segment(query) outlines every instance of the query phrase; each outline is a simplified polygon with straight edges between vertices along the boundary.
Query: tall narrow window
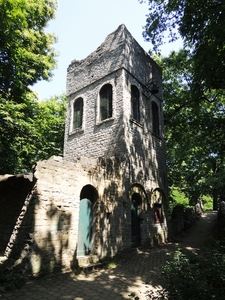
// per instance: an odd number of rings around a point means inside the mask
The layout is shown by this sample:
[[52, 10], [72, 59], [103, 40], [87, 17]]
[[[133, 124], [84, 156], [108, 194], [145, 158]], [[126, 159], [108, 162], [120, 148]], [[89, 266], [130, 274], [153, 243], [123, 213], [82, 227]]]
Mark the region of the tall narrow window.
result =
[[76, 129], [82, 128], [83, 114], [83, 100], [82, 98], [78, 98], [74, 103], [74, 108], [73, 123], [73, 127], [74, 131]]
[[107, 84], [103, 86], [100, 91], [100, 119], [101, 121], [109, 118], [112, 117], [112, 86], [109, 84]]
[[153, 100], [152, 105], [152, 129], [153, 133], [157, 134], [158, 136], [159, 134], [159, 113], [158, 106]]
[[140, 122], [140, 102], [139, 97], [140, 99], [140, 94], [138, 88], [136, 86], [132, 86], [131, 89], [131, 94], [132, 110], [132, 115], [133, 119], [134, 119], [138, 122]]

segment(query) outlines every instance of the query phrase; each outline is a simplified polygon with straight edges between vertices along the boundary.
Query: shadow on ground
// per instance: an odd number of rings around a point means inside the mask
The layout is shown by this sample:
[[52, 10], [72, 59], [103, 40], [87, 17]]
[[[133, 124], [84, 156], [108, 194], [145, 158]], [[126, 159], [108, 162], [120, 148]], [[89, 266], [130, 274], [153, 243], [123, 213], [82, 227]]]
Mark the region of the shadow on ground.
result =
[[113, 266], [110, 269], [106, 266], [98, 268], [94, 270], [81, 270], [80, 274], [70, 273], [39, 278], [39, 279], [28, 281], [22, 289], [1, 295], [0, 299], [72, 299], [76, 300], [87, 299], [136, 299], [146, 299], [145, 292], [158, 287], [162, 285], [161, 273], [160, 269], [167, 259], [167, 253], [173, 251], [173, 245], [169, 244], [152, 248], [136, 248], [125, 251], [113, 259], [113, 264], [108, 264]]
[[[172, 243], [152, 248], [144, 247], [132, 249], [123, 252], [113, 259], [114, 264], [108, 264], [113, 268], [102, 267], [91, 271], [84, 269], [80, 274], [70, 273], [45, 277], [37, 279], [32, 281], [28, 281], [22, 289], [10, 292], [0, 295], [1, 300], [27, 299], [28, 300], [40, 299], [44, 300], [57, 299], [85, 300], [90, 299], [94, 300], [103, 299], [151, 299], [146, 297], [146, 292], [163, 288], [163, 279], [161, 275], [161, 267], [168, 259], [168, 253], [173, 253], [176, 243]], [[191, 229], [178, 238], [177, 242], [183, 247], [190, 250], [199, 249], [210, 239], [216, 216], [216, 212], [210, 212], [204, 214], [203, 218]]]

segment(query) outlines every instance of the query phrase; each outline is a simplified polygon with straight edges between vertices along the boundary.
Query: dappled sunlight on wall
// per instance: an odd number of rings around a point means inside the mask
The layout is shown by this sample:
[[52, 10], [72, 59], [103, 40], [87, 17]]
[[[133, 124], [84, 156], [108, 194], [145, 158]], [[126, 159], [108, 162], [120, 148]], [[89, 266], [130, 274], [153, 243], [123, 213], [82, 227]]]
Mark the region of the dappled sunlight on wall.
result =
[[[26, 257], [35, 274], [57, 270], [70, 270], [73, 266], [90, 263], [108, 256], [114, 256], [120, 251], [130, 247], [135, 247], [146, 244], [151, 245], [156, 238], [161, 243], [166, 239], [162, 236], [167, 231], [166, 222], [165, 206], [163, 202], [153, 205], [151, 196], [156, 189], [162, 190], [167, 201], [166, 165], [165, 160], [165, 146], [163, 137], [162, 86], [161, 69], [138, 44], [123, 24], [117, 30], [108, 36], [103, 44], [85, 59], [81, 61], [73, 60], [68, 68], [67, 81], [68, 104], [66, 121], [64, 145], [64, 158], [54, 156], [47, 160], [38, 162], [34, 171], [34, 175], [37, 181], [32, 197], [33, 204], [30, 217], [31, 234]], [[154, 79], [158, 85], [157, 95], [151, 92], [149, 84]], [[73, 127], [78, 111], [83, 113], [78, 125]], [[82, 108], [73, 104], [82, 97]], [[110, 88], [110, 93], [101, 93], [104, 86]], [[158, 116], [153, 118], [153, 101]], [[108, 113], [101, 117], [102, 105]], [[22, 242], [19, 257], [25, 246]]]

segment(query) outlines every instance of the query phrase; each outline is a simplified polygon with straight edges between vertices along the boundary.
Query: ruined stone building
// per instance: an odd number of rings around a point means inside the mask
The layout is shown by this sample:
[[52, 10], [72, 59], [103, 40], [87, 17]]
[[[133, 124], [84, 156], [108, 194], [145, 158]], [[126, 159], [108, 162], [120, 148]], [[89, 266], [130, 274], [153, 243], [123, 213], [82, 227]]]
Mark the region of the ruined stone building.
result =
[[[140, 46], [125, 27], [121, 25], [117, 30], [107, 36], [104, 42], [84, 60], [73, 60], [67, 70], [67, 89], [68, 103], [63, 157], [53, 157], [46, 161], [37, 162], [33, 177], [11, 177], [5, 180], [5, 185], [22, 180], [20, 188], [22, 195], [7, 225], [0, 224], [0, 237], [3, 241], [0, 247], [0, 254], [8, 258], [13, 258], [17, 263], [26, 262], [35, 274], [45, 268], [50, 271], [59, 266], [69, 269], [76, 264], [86, 264], [107, 256], [113, 256], [121, 250], [146, 243], [165, 242], [167, 238], [167, 224], [166, 220], [167, 192], [165, 153], [163, 130], [162, 86], [161, 69]], [[6, 194], [1, 201], [7, 201]], [[28, 194], [27, 184], [30, 188]]]

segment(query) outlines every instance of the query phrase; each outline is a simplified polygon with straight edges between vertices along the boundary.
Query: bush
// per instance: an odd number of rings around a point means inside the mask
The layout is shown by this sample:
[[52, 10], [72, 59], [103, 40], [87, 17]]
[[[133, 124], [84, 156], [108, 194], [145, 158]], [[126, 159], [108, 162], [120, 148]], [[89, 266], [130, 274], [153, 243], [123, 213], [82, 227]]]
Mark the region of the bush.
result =
[[23, 274], [17, 270], [14, 269], [6, 266], [0, 265], [0, 292], [1, 292], [14, 289], [16, 288], [17, 289], [21, 288], [24, 284], [25, 283], [25, 279]]
[[163, 274], [166, 279], [166, 284], [165, 288], [168, 292], [168, 299], [175, 300], [195, 300], [223, 299], [225, 292], [225, 251], [224, 247], [217, 244], [217, 246], [213, 249], [208, 249], [203, 252], [198, 254], [194, 253], [186, 253], [178, 247], [174, 253], [172, 260], [167, 262], [163, 269]]

